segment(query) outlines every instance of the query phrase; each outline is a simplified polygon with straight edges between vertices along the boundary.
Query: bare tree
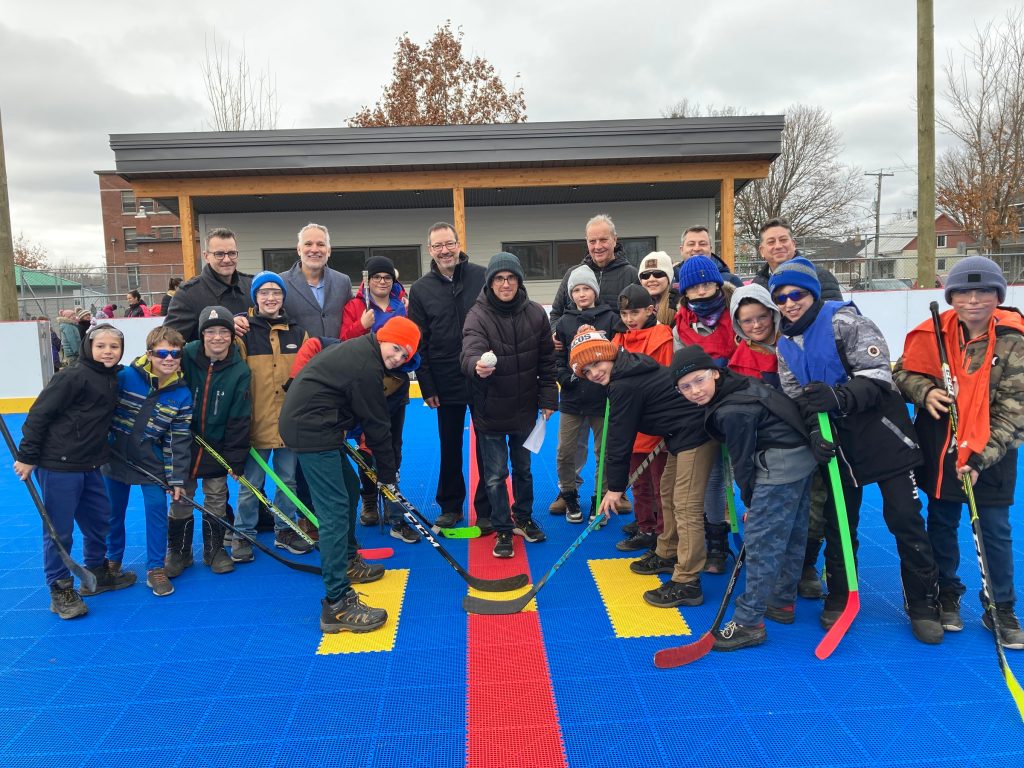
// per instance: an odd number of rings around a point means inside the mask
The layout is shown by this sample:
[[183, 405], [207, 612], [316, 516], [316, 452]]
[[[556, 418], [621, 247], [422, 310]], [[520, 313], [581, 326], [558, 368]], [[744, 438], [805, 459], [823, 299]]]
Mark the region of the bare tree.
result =
[[726, 117], [752, 114], [741, 108], [727, 105], [718, 108], [714, 103], [710, 103], [705, 107], [698, 101], [692, 101], [687, 97], [685, 97], [661, 113], [663, 117], [670, 118], [715, 117]]
[[233, 59], [230, 43], [221, 46], [214, 34], [212, 42], [207, 42], [204, 61], [200, 64], [212, 118], [208, 123], [209, 127], [218, 131], [267, 130], [276, 128], [279, 112], [276, 89], [276, 79], [271, 76], [268, 69], [254, 73], [248, 62], [244, 43], [238, 56]]
[[408, 125], [442, 125], [525, 122], [527, 118], [524, 92], [521, 87], [507, 86], [496, 73], [493, 66], [481, 56], [466, 57], [463, 52], [463, 30], [453, 30], [449, 19], [422, 48], [411, 40], [407, 33], [398, 39], [391, 82], [385, 88], [382, 97], [372, 109], [365, 106], [347, 122], [352, 127], [366, 127]]
[[1024, 185], [1024, 10], [1009, 11], [999, 26], [991, 22], [983, 28], [976, 28], [974, 36], [962, 48], [963, 58], [957, 62], [951, 53], [945, 68], [947, 109], [937, 115], [936, 122], [947, 132], [959, 140], [959, 144], [946, 151], [937, 164], [937, 206], [958, 222], [980, 242], [985, 242], [992, 252], [1000, 252], [1002, 238], [1015, 235], [1020, 225], [1021, 192]]

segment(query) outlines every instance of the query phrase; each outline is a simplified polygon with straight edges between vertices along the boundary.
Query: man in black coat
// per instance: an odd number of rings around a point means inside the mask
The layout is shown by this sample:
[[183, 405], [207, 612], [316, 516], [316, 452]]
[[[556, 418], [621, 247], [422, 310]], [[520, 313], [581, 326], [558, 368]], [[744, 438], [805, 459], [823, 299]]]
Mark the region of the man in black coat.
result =
[[[474, 411], [470, 401], [468, 380], [459, 367], [463, 327], [466, 316], [483, 288], [485, 267], [471, 263], [467, 254], [461, 251], [457, 234], [451, 224], [438, 221], [427, 230], [428, 248], [432, 259], [429, 272], [412, 284], [409, 291], [408, 315], [421, 329], [420, 357], [421, 362], [416, 374], [425, 404], [436, 411], [440, 446], [440, 468], [435, 499], [442, 512], [435, 524], [446, 528], [456, 526], [463, 518], [463, 507], [467, 494], [462, 459], [466, 409]], [[479, 481], [473, 500], [478, 525], [485, 534], [491, 531], [490, 506], [484, 484]], [[475, 461], [480, 469], [480, 445], [477, 441]]]
[[[753, 276], [752, 282], [768, 288], [768, 280], [781, 264], [801, 255], [797, 249], [797, 244], [792, 235], [792, 225], [784, 218], [773, 218], [762, 224], [759, 233], [759, 252], [766, 264]], [[815, 264], [815, 268], [821, 288], [821, 301], [840, 301], [844, 300], [837, 278], [825, 267]]]

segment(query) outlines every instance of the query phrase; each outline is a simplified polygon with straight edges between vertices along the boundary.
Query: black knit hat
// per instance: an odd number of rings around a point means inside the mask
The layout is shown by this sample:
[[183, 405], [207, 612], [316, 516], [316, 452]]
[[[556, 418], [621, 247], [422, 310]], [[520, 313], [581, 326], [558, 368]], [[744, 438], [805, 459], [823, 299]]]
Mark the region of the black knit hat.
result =
[[364, 268], [369, 277], [379, 274], [384, 273], [390, 274], [394, 280], [397, 280], [397, 273], [393, 261], [387, 257], [383, 256], [371, 256], [365, 263]]
[[486, 270], [485, 277], [486, 284], [489, 285], [496, 274], [503, 271], [508, 271], [513, 273], [518, 279], [521, 285], [525, 280], [523, 270], [519, 259], [513, 254], [505, 252], [500, 252], [491, 257]]
[[654, 299], [646, 289], [636, 283], [631, 283], [624, 288], [620, 293], [618, 297], [618, 308], [620, 311], [641, 309], [654, 305]]
[[220, 326], [226, 328], [231, 331], [233, 338], [234, 334], [234, 319], [232, 313], [226, 308], [222, 306], [208, 306], [201, 311], [199, 317], [199, 334], [201, 337], [204, 330], [216, 326]]
[[717, 366], [709, 355], [698, 345], [688, 345], [674, 354], [672, 361], [671, 368], [673, 380], [677, 381], [684, 376], [697, 370], [708, 369], [718, 370]]

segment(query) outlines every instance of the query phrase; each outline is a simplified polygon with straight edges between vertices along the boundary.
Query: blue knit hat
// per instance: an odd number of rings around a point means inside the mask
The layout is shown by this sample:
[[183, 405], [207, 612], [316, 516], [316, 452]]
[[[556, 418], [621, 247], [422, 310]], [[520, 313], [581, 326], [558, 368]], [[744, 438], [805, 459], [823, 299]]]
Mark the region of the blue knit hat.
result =
[[702, 283], [714, 283], [720, 286], [724, 283], [721, 273], [716, 263], [706, 256], [696, 255], [684, 261], [679, 270], [679, 292], [683, 293], [689, 288]]
[[278, 274], [271, 271], [260, 271], [253, 279], [251, 289], [251, 299], [254, 305], [256, 304], [256, 294], [259, 288], [268, 283], [274, 283], [279, 286], [284, 294], [283, 298], [287, 296], [287, 291], [284, 280]]
[[791, 285], [808, 290], [817, 301], [820, 297], [821, 288], [816, 269], [813, 263], [802, 257], [796, 257], [781, 264], [769, 278], [769, 290], [773, 295], [777, 289], [787, 285]]

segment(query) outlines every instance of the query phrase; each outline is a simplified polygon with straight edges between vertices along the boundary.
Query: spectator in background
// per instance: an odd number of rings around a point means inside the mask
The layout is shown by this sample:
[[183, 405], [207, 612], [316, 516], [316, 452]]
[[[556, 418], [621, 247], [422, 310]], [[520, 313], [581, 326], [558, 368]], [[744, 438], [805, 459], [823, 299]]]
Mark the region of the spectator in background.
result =
[[63, 364], [66, 368], [78, 361], [81, 342], [81, 335], [78, 329], [76, 315], [74, 310], [60, 310], [58, 324], [61, 343], [61, 351]]
[[172, 277], [169, 281], [168, 291], [162, 297], [160, 305], [160, 315], [167, 316], [170, 303], [176, 293], [178, 287], [182, 282], [182, 278], [178, 277]]
[[133, 317], [143, 317], [147, 316], [146, 305], [137, 289], [133, 289], [126, 294], [126, 298], [128, 302], [128, 307], [125, 311], [124, 317], [128, 318]]

